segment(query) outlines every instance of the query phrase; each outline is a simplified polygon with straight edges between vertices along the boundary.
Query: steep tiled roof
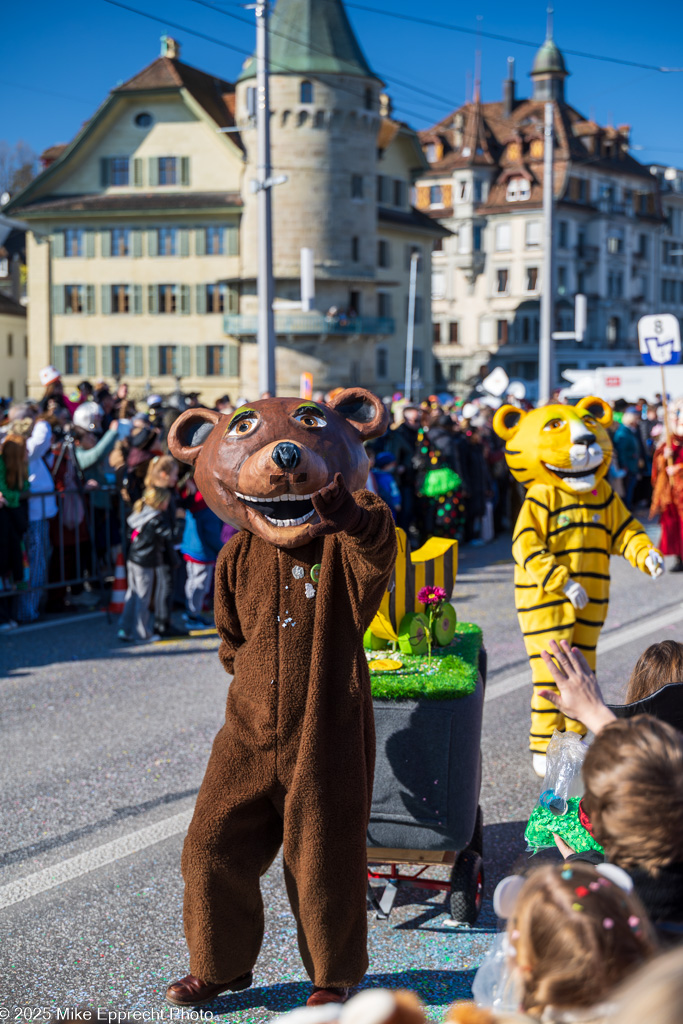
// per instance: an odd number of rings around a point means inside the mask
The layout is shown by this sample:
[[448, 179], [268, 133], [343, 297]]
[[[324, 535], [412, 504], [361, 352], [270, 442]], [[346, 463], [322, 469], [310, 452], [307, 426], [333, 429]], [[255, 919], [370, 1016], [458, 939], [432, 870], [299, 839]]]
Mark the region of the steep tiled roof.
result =
[[123, 92], [186, 88], [220, 127], [234, 127], [234, 84], [193, 67], [171, 57], [163, 56], [158, 58], [137, 74], [116, 88], [113, 92]]
[[65, 196], [51, 196], [30, 202], [14, 211], [23, 216], [37, 213], [83, 212], [92, 213], [102, 212], [141, 213], [185, 209], [194, 210], [223, 208], [227, 209], [241, 207], [243, 203], [240, 194], [232, 192], [196, 193], [190, 191], [181, 193], [156, 192], [152, 193], [92, 194]]

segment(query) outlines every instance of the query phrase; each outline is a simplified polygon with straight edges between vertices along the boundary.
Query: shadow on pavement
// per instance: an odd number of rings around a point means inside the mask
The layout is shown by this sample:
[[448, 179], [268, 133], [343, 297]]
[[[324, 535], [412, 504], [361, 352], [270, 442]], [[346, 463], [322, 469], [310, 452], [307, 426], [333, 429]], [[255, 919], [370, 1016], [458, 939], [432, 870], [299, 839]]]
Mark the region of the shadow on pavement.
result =
[[[419, 970], [408, 970], [393, 972], [367, 974], [359, 989], [374, 988], [400, 989], [405, 988], [414, 990], [426, 1005], [441, 1005], [460, 999], [469, 997], [475, 971]], [[201, 1007], [216, 1014], [232, 1014], [238, 1011], [260, 1008], [278, 1012], [284, 1012], [304, 1005], [311, 992], [311, 984], [304, 982], [293, 982], [253, 988], [243, 993], [227, 994]]]

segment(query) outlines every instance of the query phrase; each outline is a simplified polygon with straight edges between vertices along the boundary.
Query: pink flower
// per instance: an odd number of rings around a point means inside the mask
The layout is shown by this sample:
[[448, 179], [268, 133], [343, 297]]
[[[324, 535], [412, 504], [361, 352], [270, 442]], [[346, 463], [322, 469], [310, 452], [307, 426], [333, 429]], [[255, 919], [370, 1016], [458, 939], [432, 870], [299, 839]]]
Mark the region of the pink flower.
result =
[[441, 602], [447, 600], [447, 593], [443, 588], [435, 586], [425, 586], [419, 590], [417, 597], [419, 602], [426, 606], [439, 604]]

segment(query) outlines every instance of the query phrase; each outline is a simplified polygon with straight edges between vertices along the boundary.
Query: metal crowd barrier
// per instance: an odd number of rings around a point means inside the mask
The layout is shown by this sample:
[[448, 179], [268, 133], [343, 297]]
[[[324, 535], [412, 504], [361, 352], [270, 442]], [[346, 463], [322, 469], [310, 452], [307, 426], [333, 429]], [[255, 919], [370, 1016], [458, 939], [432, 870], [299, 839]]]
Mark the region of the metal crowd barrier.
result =
[[[114, 574], [117, 553], [122, 552], [125, 559], [127, 546], [125, 506], [118, 490], [113, 484], [92, 489], [86, 487], [61, 490], [26, 493], [30, 511], [35, 518], [36, 503], [40, 504], [41, 518], [46, 524], [41, 539], [44, 546], [42, 554], [46, 568], [44, 580], [36, 587], [31, 572], [29, 534], [23, 536], [29, 558], [28, 580], [16, 586], [15, 594], [71, 587], [80, 587], [87, 582], [101, 590]], [[9, 592], [3, 589], [0, 579], [0, 595], [7, 597]], [[56, 504], [56, 513], [47, 518]]]

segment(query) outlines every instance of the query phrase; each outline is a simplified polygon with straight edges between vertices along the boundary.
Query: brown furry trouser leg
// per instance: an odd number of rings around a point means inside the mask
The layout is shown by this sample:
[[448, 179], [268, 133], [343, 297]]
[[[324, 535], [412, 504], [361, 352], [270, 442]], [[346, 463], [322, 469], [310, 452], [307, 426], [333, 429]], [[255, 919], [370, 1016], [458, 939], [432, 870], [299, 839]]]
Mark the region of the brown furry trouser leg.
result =
[[[299, 775], [288, 790], [274, 777], [275, 756], [272, 751], [237, 749], [227, 726], [217, 735], [183, 850], [182, 869], [185, 882], [184, 927], [190, 954], [190, 972], [206, 981], [227, 982], [253, 969], [263, 940], [264, 924], [260, 879], [274, 859], [284, 839], [283, 861], [286, 886], [297, 925], [300, 953], [309, 976], [319, 987], [357, 985], [367, 968], [366, 917], [365, 787], [360, 787], [360, 806], [357, 787], [342, 786], [345, 792], [326, 792], [316, 771], [314, 781], [302, 782]], [[327, 776], [333, 788], [337, 773]]]

